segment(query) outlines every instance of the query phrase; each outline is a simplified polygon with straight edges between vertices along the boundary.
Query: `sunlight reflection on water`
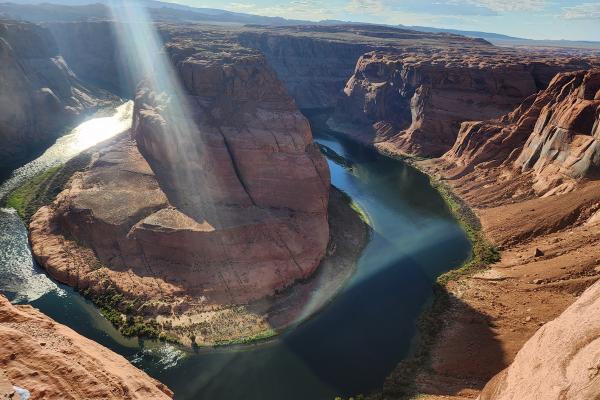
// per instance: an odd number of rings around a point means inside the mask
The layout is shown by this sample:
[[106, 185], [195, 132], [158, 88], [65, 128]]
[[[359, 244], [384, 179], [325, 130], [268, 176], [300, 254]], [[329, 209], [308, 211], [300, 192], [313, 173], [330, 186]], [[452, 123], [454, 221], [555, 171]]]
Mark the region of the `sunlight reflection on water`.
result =
[[108, 117], [94, 118], [82, 123], [70, 133], [61, 137], [38, 158], [15, 170], [11, 175], [0, 187], [0, 199], [19, 186], [25, 181], [54, 166], [64, 163], [83, 151], [101, 142], [117, 135], [129, 129], [132, 123], [133, 101], [128, 101], [115, 109], [114, 114]]
[[[15, 295], [14, 302], [32, 302], [51, 292], [56, 291], [58, 295], [63, 294], [61, 289], [34, 263], [28, 243], [27, 231], [25, 226], [13, 209], [2, 209], [0, 211], [0, 291]], [[33, 177], [51, 167], [65, 162], [85, 150], [130, 128], [132, 119], [133, 101], [128, 101], [115, 109], [112, 116], [91, 119], [78, 126], [70, 133], [61, 137], [38, 158], [12, 172], [9, 179], [0, 185], [0, 199]]]

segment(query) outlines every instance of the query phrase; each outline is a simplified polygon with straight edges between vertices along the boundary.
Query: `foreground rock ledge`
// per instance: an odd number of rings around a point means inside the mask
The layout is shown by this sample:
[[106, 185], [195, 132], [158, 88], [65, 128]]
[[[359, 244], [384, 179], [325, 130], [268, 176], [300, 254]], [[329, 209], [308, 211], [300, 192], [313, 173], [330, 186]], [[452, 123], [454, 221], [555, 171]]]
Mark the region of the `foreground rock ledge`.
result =
[[30, 306], [13, 306], [5, 297], [0, 295], [0, 389], [10, 394], [12, 386], [29, 390], [32, 399], [50, 398], [71, 399], [135, 399], [144, 400], [173, 398], [173, 394], [166, 386], [153, 379], [130, 364], [125, 358], [94, 342], [83, 337], [69, 328], [57, 323]]

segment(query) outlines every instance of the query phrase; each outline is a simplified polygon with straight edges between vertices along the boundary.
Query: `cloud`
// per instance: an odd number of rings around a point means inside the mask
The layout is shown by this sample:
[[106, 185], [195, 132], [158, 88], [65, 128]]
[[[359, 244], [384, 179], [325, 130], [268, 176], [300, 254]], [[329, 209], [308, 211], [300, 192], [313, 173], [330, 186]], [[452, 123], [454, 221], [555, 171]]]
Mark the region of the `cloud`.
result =
[[549, 4], [549, 0], [521, 0], [517, 1], [495, 0], [453, 0], [454, 2], [459, 3], [468, 4], [477, 7], [485, 8], [498, 13], [508, 12], [529, 11], [538, 11], [544, 9]]
[[516, 1], [498, 0], [423, 0], [419, 1], [399, 0], [349, 0], [344, 9], [349, 13], [358, 15], [363, 14], [389, 17], [395, 13], [411, 13], [427, 15], [446, 16], [495, 16], [509, 12], [538, 11], [543, 9], [549, 4], [551, 0], [520, 0]]
[[258, 15], [282, 17], [290, 19], [321, 20], [329, 18], [335, 14], [333, 10], [325, 6], [326, 2], [322, 0], [294, 0], [279, 3], [268, 6], [261, 6], [251, 3], [230, 3], [227, 8], [228, 10], [242, 12], [246, 12]]
[[568, 19], [600, 19], [600, 3], [584, 3], [579, 5], [568, 7], [563, 7], [563, 16]]
[[239, 11], [252, 11], [252, 10], [257, 8], [257, 4], [243, 3], [230, 3], [228, 8], [232, 10]]
[[346, 5], [345, 10], [353, 14], [361, 14], [380, 15], [385, 13], [389, 11], [389, 7], [381, 0], [352, 0]]

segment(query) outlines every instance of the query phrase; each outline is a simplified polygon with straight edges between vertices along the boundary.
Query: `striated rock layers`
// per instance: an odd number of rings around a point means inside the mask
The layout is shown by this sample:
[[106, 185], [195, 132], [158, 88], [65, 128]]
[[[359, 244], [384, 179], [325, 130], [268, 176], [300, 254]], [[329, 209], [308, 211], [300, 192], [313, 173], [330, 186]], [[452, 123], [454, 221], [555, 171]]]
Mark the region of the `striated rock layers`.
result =
[[259, 27], [246, 27], [235, 37], [241, 44], [262, 51], [271, 65], [301, 108], [331, 108], [336, 105], [346, 82], [352, 74], [360, 55], [370, 51], [390, 51], [394, 49], [427, 52], [434, 48], [488, 48], [492, 45], [481, 39], [473, 39], [456, 35], [427, 33], [389, 27], [369, 25], [337, 25], [331, 26]]
[[[323, 257], [329, 240], [327, 209], [330, 178], [327, 164], [312, 139], [311, 129], [260, 54], [226, 44], [218, 51], [204, 51], [199, 43], [175, 37], [166, 47], [187, 95], [179, 101], [141, 85], [136, 96], [132, 137], [100, 152], [87, 172], [77, 175], [52, 206], [43, 208], [34, 216], [30, 226], [32, 247], [36, 256], [52, 275], [71, 285], [97, 294], [113, 290], [136, 302], [137, 314], [173, 316], [186, 312], [203, 312], [248, 302], [270, 296], [313, 273]], [[77, 252], [68, 238], [73, 238], [94, 253]], [[99, 262], [90, 262], [89, 257], [97, 257]]]
[[33, 24], [22, 22], [0, 22], [0, 139], [2, 143], [0, 150], [0, 164], [9, 164], [24, 156], [34, 148], [54, 138], [66, 126], [73, 123], [86, 110], [98, 106], [104, 103], [98, 98], [109, 99], [107, 94], [96, 89], [91, 89], [82, 84], [69, 68], [60, 54], [50, 32], [46, 29]]
[[518, 353], [510, 367], [500, 373], [487, 384], [479, 397], [480, 400], [537, 399], [597, 399], [600, 395], [600, 377], [599, 373], [600, 355], [600, 321], [597, 317], [600, 312], [600, 283], [596, 283], [582, 294], [577, 301], [565, 310], [559, 317], [543, 326], [529, 339]]
[[173, 393], [165, 386], [131, 365], [125, 358], [94, 342], [83, 337], [66, 326], [57, 323], [30, 306], [12, 306], [5, 297], [0, 295], [0, 339], [3, 343], [0, 347], [0, 395], [13, 396], [1, 398], [15, 398], [13, 386], [27, 390], [33, 399], [51, 398], [70, 399], [138, 399], [140, 400], [173, 398]]
[[[481, 395], [481, 399], [591, 399], [600, 396], [596, 373], [598, 354], [595, 347], [598, 337], [593, 315], [596, 311], [597, 285], [581, 296], [583, 292], [600, 278], [600, 183], [597, 179], [600, 69], [587, 70], [557, 74], [547, 89], [527, 99], [510, 114], [494, 120], [463, 123], [456, 145], [440, 159], [423, 161], [416, 163], [452, 188], [478, 214], [485, 237], [501, 251], [501, 260], [487, 269], [453, 277], [442, 287], [446, 308], [435, 318], [445, 321], [430, 348], [430, 365], [417, 374], [415, 381], [419, 393], [474, 399], [489, 379], [504, 369], [510, 367], [492, 380]], [[386, 384], [389, 393], [400, 389], [401, 367]], [[560, 318], [560, 313], [576, 301]]]
[[454, 145], [461, 122], [468, 120], [484, 120], [501, 116], [507, 113], [529, 96], [546, 87], [556, 72], [587, 68], [592, 61], [539, 54], [520, 54], [512, 50], [491, 48], [406, 52], [402, 54], [375, 52], [367, 53], [359, 59], [354, 73], [346, 85], [342, 99], [338, 105], [336, 120], [342, 130], [348, 121], [364, 127], [349, 132], [358, 139], [367, 143], [373, 143], [384, 152], [433, 157], [440, 156]]
[[546, 195], [573, 190], [577, 181], [586, 178], [597, 178], [600, 165], [600, 68], [591, 70], [559, 74], [554, 78], [547, 89], [529, 98], [511, 113], [497, 120], [481, 122], [466, 122], [462, 124], [457, 141], [453, 147], [444, 157], [450, 163], [455, 165], [455, 173], [468, 173], [476, 167], [480, 170], [498, 166], [516, 170], [515, 173], [529, 173], [533, 183], [532, 187], [536, 195]]

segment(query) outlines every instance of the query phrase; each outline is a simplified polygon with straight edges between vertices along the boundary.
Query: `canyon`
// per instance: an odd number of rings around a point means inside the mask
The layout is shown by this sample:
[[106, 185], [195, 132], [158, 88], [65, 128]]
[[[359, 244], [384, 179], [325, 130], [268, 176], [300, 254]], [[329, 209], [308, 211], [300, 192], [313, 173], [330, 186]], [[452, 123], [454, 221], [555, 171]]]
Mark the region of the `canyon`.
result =
[[[171, 39], [166, 46], [186, 94], [184, 99], [168, 99], [142, 83], [137, 89], [131, 136], [97, 153], [88, 169], [75, 177], [52, 205], [40, 209], [32, 218], [30, 226], [33, 253], [52, 276], [97, 298], [111, 292], [123, 298], [112, 307], [144, 319], [144, 323], [160, 324], [162, 333], [194, 345], [253, 336], [272, 329], [263, 315], [244, 308], [234, 309], [275, 294], [312, 275], [325, 255], [330, 236], [328, 223], [329, 173], [325, 160], [312, 140], [310, 127], [260, 54], [224, 43], [219, 52], [203, 50], [200, 41], [189, 41], [190, 31], [169, 30]], [[226, 316], [233, 321], [225, 327], [220, 327], [218, 321]], [[176, 106], [190, 110], [180, 114]]]
[[[328, 126], [339, 134], [388, 156], [404, 158], [455, 194], [456, 200], [476, 214], [474, 225], [500, 254], [500, 261], [457, 274], [436, 284], [436, 301], [446, 302], [434, 317], [444, 322], [424, 351], [427, 357], [418, 367], [404, 361], [390, 374], [377, 398], [392, 399], [417, 393], [433, 398], [532, 399], [541, 394], [553, 398], [597, 395], [596, 308], [599, 276], [600, 188], [598, 184], [600, 117], [600, 58], [561, 51], [500, 48], [480, 39], [367, 25], [303, 26], [225, 26], [160, 22], [155, 25], [177, 85], [172, 92], [162, 91], [144, 77], [128, 75], [120, 66], [119, 25], [108, 22], [47, 22], [44, 27], [24, 22], [0, 22], [0, 57], [1, 93], [17, 94], [17, 98], [0, 95], [0, 137], [5, 144], [1, 158], [17, 162], [26, 146], [43, 145], [90, 111], [115, 103], [117, 95], [135, 98], [132, 130], [85, 153], [90, 161], [72, 177], [55, 199], [32, 215], [29, 226], [32, 254], [51, 276], [89, 296], [122, 332], [174, 341], [190, 347], [237, 343], [270, 337], [305, 319], [303, 306], [315, 289], [310, 279], [335, 262], [344, 262], [343, 280], [328, 293], [332, 298], [347, 279], [369, 235], [344, 198], [331, 184], [330, 170], [313, 137], [313, 128], [300, 109], [329, 109]], [[90, 381], [88, 394], [64, 386], [78, 397], [162, 398], [173, 394], [121, 358], [28, 307], [13, 306], [2, 297], [0, 317], [6, 340], [20, 346], [2, 369], [10, 385], [57, 392], [57, 387], [39, 389], [46, 376], [27, 374], [20, 355], [41, 351], [49, 365], [72, 363], [67, 347], [76, 345], [86, 357], [81, 371], [68, 370], [64, 385], [72, 385], [78, 375]], [[351, 253], [350, 260], [335, 259], [342, 250]], [[117, 365], [111, 376], [100, 366]]]
[[[501, 252], [501, 260], [490, 267], [450, 280], [443, 288], [447, 306], [437, 317], [446, 321], [430, 347], [430, 366], [418, 372], [415, 378], [417, 391], [445, 398], [475, 398], [482, 388], [480, 399], [531, 398], [594, 398], [597, 392], [596, 374], [579, 373], [575, 380], [571, 371], [593, 370], [596, 361], [594, 323], [584, 319], [594, 314], [596, 285], [584, 291], [598, 280], [598, 198], [600, 187], [596, 181], [598, 162], [596, 150], [600, 103], [600, 69], [558, 74], [546, 89], [529, 98], [512, 112], [495, 120], [462, 123], [456, 144], [442, 158], [416, 162], [419, 166], [452, 188], [479, 216], [484, 234]], [[402, 364], [388, 380], [383, 394], [397, 391], [406, 371]]]

